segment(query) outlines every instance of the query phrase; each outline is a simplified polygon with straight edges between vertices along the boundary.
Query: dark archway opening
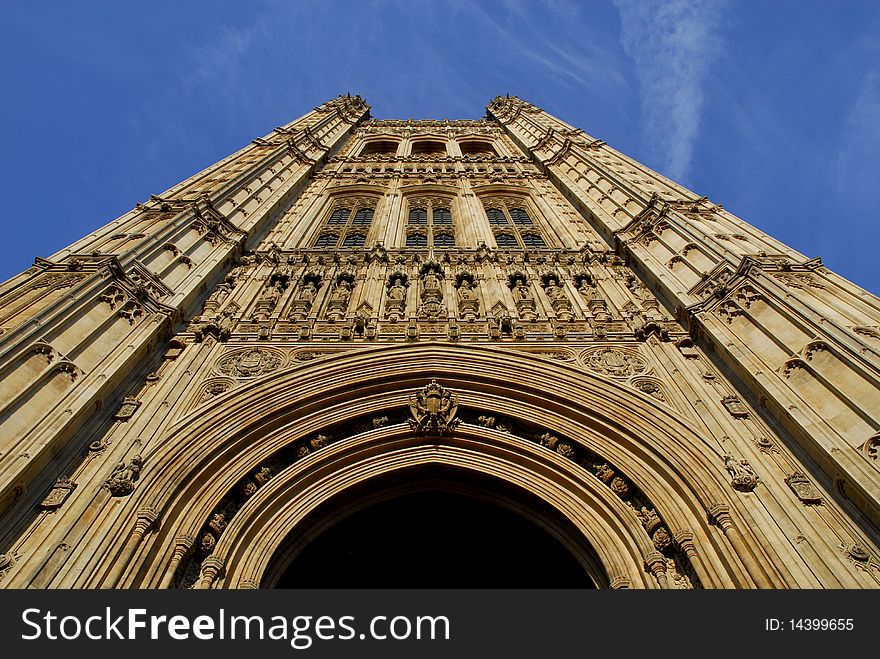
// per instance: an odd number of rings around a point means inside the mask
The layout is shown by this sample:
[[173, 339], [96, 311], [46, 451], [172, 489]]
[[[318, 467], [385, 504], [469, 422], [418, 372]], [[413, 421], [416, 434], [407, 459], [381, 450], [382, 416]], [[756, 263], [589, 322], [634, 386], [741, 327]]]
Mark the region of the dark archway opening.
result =
[[411, 492], [375, 503], [351, 514], [319, 534], [301, 549], [276, 582], [278, 588], [593, 588], [594, 583], [578, 560], [552, 535], [525, 517], [491, 502], [448, 491], [431, 490]]

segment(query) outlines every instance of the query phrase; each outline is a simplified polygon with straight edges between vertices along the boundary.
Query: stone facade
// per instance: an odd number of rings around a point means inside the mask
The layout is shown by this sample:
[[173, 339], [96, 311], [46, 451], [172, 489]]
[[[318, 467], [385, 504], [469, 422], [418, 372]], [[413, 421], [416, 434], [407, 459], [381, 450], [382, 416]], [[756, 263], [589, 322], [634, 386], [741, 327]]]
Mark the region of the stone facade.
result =
[[426, 465], [506, 483], [524, 515], [550, 505], [559, 515], [550, 524], [599, 586], [615, 588], [872, 588], [880, 585], [880, 300], [724, 210], [525, 101], [499, 96], [479, 121], [374, 121], [363, 98], [337, 97], [163, 193], [5, 283], [0, 294], [0, 586], [42, 588], [123, 587], [270, 588], [301, 547], [297, 543], [326, 503], [392, 475], [401, 483]]

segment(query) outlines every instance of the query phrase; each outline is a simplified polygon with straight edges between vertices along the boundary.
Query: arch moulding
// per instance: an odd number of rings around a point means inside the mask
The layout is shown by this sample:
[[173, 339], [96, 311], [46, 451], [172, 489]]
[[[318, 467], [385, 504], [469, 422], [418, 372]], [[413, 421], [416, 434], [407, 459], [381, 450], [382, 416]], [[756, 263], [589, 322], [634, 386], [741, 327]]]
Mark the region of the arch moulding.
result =
[[[723, 461], [717, 450], [669, 408], [614, 381], [527, 353], [468, 345], [422, 343], [386, 345], [338, 353], [268, 375], [220, 395], [177, 421], [163, 436], [151, 439], [143, 455], [148, 466], [108, 537], [104, 556], [86, 586], [168, 587], [220, 501], [274, 456], [360, 420], [386, 417], [386, 423], [336, 436], [280, 468], [227, 519], [200, 571], [199, 582], [205, 587], [253, 587], [264, 584], [270, 558], [307, 518], [327, 502], [382, 477], [403, 476], [416, 468], [437, 467], [489, 477], [553, 508], [582, 539], [581, 547], [570, 547], [599, 586], [669, 587], [663, 558], [633, 507], [572, 455], [501, 426], [489, 427], [475, 421], [480, 415], [511, 419], [575, 447], [576, 455], [598, 455], [653, 505], [702, 587], [785, 586], [785, 578], [765, 566], [774, 564], [772, 549], [755, 538], [722, 473]], [[461, 425], [440, 435], [416, 434], [404, 421], [409, 397], [433, 379], [458, 396]], [[130, 549], [145, 509], [157, 518], [136, 548]], [[713, 526], [713, 511], [723, 510], [723, 522]], [[548, 529], [559, 537], [566, 534], [559, 528]]]

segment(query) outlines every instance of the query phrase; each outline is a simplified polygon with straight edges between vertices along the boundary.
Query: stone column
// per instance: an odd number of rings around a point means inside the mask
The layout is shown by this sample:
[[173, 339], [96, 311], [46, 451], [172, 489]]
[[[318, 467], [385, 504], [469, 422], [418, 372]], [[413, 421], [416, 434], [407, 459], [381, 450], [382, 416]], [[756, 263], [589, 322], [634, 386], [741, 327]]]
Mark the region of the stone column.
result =
[[158, 511], [152, 508], [144, 508], [138, 511], [134, 529], [128, 538], [122, 551], [117, 557], [113, 568], [104, 581], [106, 587], [112, 588], [116, 586], [132, 557], [147, 533], [157, 527]]
[[194, 543], [194, 537], [187, 534], [181, 534], [176, 538], [171, 560], [159, 586], [160, 589], [166, 589], [170, 588], [174, 577], [181, 563], [185, 558]]
[[649, 553], [645, 558], [645, 567], [656, 577], [661, 589], [668, 589], [670, 588], [666, 571], [667, 567], [665, 557], [657, 551]]
[[693, 541], [694, 534], [690, 531], [682, 530], [677, 532], [673, 536], [674, 540], [678, 548], [685, 554], [704, 587], [710, 583], [709, 574], [706, 569], [699, 554], [697, 553], [695, 545]]
[[774, 585], [762, 567], [755, 559], [732, 520], [729, 510], [729, 505], [719, 503], [710, 507], [707, 511], [710, 521], [715, 524], [721, 529], [731, 546], [745, 566], [747, 572], [759, 588], [773, 588]]
[[198, 589], [211, 589], [213, 584], [217, 578], [223, 575], [225, 566], [224, 560], [217, 556], [211, 555], [206, 558], [202, 565], [201, 578], [196, 587]]

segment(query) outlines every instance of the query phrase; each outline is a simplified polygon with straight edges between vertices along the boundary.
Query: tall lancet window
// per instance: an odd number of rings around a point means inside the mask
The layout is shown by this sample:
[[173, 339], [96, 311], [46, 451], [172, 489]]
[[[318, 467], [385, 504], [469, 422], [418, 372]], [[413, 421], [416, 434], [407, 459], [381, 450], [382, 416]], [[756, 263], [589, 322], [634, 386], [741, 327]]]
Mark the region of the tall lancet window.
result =
[[434, 205], [434, 203], [426, 203], [410, 208], [407, 219], [406, 236], [406, 246], [413, 248], [423, 248], [432, 247], [444, 249], [454, 248], [456, 244], [455, 232], [452, 214], [450, 208], [446, 205]]
[[327, 218], [313, 245], [316, 248], [343, 248], [347, 249], [363, 247], [366, 241], [367, 231], [372, 223], [375, 210], [371, 207], [365, 207], [362, 202], [349, 204], [345, 203], [333, 209]]

